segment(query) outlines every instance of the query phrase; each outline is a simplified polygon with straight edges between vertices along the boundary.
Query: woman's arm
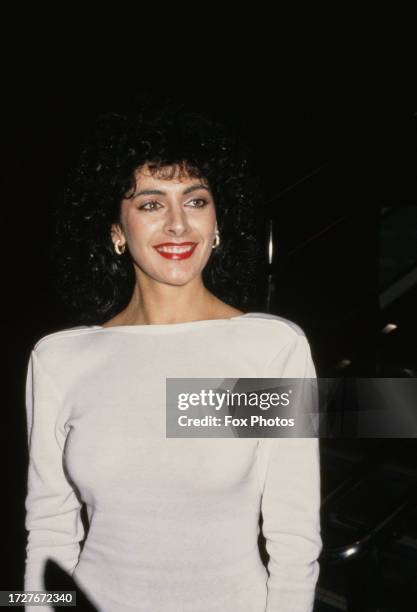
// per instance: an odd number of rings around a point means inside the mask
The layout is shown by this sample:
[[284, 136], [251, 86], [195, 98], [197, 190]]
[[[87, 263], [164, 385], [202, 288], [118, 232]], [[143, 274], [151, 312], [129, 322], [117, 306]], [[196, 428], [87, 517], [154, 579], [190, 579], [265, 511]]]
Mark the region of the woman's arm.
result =
[[[313, 611], [316, 584], [319, 573], [318, 557], [322, 548], [320, 517], [320, 463], [318, 438], [271, 438], [259, 440], [259, 453], [263, 460], [263, 487], [261, 505], [263, 520], [262, 530], [265, 537], [267, 551], [270, 557], [268, 565], [268, 591], [266, 612], [309, 612]], [[281, 352], [268, 366], [265, 375], [271, 378], [316, 378], [316, 372], [311, 358], [310, 347], [304, 335], [298, 335], [287, 349]]]
[[[64, 428], [59, 426], [59, 418], [62, 402], [52, 380], [44, 370], [39, 356], [34, 348], [29, 359], [26, 383], [26, 407], [29, 459], [27, 487], [27, 494], [25, 503], [26, 513], [25, 526], [28, 532], [26, 551], [24, 583], [24, 590], [45, 590], [44, 577], [45, 562], [48, 558], [55, 561], [71, 575], [77, 563], [80, 550], [80, 542], [85, 535], [80, 513], [81, 505], [64, 472], [63, 463], [63, 453], [66, 436]], [[35, 612], [54, 610], [48, 606], [28, 606], [26, 610]]]

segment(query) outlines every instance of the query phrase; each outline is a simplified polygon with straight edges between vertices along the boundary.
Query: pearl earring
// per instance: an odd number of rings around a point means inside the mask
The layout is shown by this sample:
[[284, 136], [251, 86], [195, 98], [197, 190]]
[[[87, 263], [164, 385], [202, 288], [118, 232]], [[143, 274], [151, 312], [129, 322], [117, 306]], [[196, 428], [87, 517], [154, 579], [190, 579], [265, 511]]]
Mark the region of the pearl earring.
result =
[[122, 251], [121, 249], [119, 245], [120, 245], [121, 241], [119, 240], [117, 240], [114, 245], [115, 252], [119, 255], [121, 255], [125, 252], [126, 246], [124, 245], [122, 245]]
[[215, 240], [212, 246], [212, 250], [213, 249], [219, 246], [220, 242], [220, 235], [218, 230], [216, 230]]

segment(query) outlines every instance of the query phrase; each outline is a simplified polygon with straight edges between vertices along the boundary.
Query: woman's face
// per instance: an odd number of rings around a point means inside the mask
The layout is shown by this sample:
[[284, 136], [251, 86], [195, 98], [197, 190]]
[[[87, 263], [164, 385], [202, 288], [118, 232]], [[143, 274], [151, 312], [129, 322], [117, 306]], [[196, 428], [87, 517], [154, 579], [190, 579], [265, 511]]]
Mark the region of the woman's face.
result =
[[120, 246], [125, 244], [138, 268], [147, 275], [158, 281], [170, 284], [181, 285], [200, 275], [210, 256], [217, 226], [215, 205], [207, 180], [185, 176], [180, 177], [177, 168], [174, 177], [169, 180], [161, 173], [152, 177], [147, 165], [136, 171], [136, 187], [133, 197], [121, 200], [121, 226], [112, 225], [113, 242], [120, 238]]

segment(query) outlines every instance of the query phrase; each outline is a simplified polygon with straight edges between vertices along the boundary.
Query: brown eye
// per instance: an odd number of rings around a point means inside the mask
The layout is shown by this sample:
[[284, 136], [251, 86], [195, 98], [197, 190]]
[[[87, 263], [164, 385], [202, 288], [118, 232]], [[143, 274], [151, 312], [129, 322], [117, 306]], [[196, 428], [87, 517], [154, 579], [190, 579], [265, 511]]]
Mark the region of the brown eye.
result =
[[197, 206], [191, 206], [194, 208], [202, 208], [208, 204], [207, 200], [206, 200], [203, 198], [198, 198], [200, 199], [195, 199], [190, 202], [199, 202], [201, 203]]
[[[159, 203], [156, 201], [150, 201], [143, 204], [144, 205], [139, 206], [139, 209], [147, 210], [148, 211], [155, 210], [155, 208], [154, 207], [150, 208], [147, 206], [157, 204]], [[146, 208], [147, 207], [149, 208]]]

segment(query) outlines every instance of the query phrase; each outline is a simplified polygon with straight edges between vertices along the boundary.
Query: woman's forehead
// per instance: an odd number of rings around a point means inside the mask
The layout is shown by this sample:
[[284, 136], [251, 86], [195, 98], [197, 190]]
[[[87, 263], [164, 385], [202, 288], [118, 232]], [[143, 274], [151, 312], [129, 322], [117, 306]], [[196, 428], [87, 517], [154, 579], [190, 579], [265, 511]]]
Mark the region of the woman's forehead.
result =
[[[197, 177], [188, 171], [186, 167], [179, 166], [178, 164], [174, 165], [169, 165], [158, 167], [151, 167], [146, 163], [135, 171], [136, 184], [142, 186], [155, 185], [169, 182], [172, 184], [188, 184], [195, 183]], [[208, 186], [208, 182], [202, 177], [198, 177], [198, 182]]]

